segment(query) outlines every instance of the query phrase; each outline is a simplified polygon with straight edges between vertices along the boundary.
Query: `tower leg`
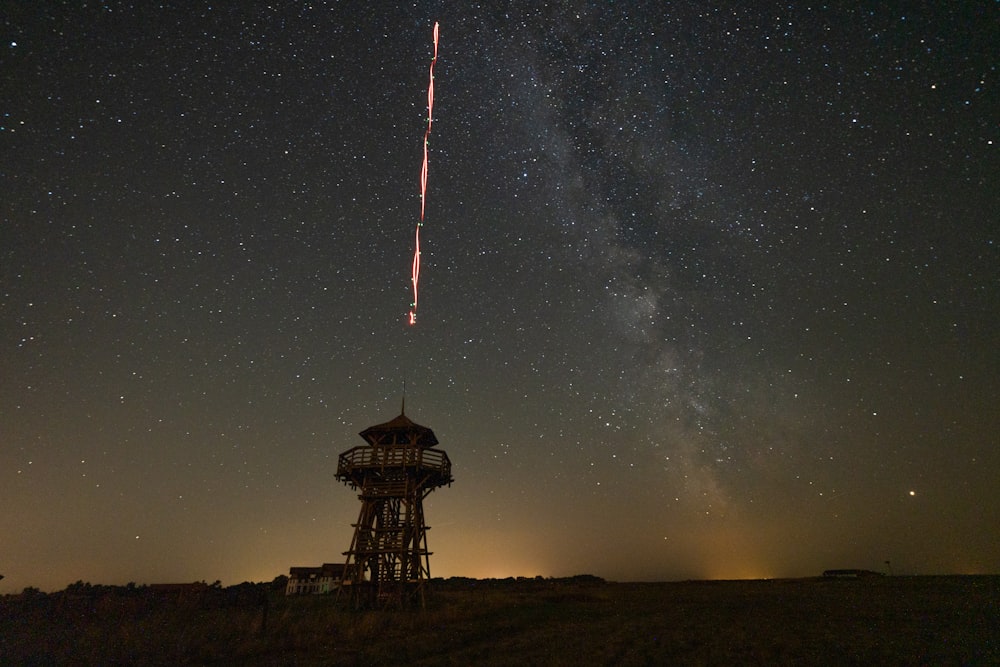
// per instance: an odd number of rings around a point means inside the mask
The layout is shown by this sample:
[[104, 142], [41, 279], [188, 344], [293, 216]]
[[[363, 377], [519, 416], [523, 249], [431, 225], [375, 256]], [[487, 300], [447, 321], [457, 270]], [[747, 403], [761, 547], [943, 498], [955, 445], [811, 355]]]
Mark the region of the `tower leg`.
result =
[[354, 608], [425, 606], [424, 584], [429, 575], [429, 561], [422, 503], [424, 493], [408, 484], [407, 493], [401, 497], [388, 497], [377, 487], [359, 495], [362, 506], [349, 550], [345, 552], [346, 560], [340, 594], [348, 591]]

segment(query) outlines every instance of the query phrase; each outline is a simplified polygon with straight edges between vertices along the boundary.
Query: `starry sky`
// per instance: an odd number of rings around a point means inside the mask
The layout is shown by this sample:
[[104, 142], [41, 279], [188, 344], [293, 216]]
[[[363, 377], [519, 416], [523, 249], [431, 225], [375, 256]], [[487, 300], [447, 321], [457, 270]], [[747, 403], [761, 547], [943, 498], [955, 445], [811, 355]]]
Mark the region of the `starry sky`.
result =
[[[452, 461], [455, 481], [426, 500], [432, 575], [486, 577], [593, 574], [614, 580], [812, 576], [828, 568], [862, 568], [915, 574], [1000, 572], [1000, 81], [1000, 10], [995, 2], [952, 2], [910, 13], [891, 3], [717, 5], [695, 2], [407, 3], [375, 10], [369, 2], [94, 2], [6, 2], [0, 66], [0, 593], [92, 583], [270, 580], [293, 566], [343, 561], [360, 503], [334, 476], [338, 453], [362, 443], [357, 432], [399, 415], [405, 382], [406, 416], [433, 429]], [[440, 28], [417, 325], [406, 324], [434, 21]]]

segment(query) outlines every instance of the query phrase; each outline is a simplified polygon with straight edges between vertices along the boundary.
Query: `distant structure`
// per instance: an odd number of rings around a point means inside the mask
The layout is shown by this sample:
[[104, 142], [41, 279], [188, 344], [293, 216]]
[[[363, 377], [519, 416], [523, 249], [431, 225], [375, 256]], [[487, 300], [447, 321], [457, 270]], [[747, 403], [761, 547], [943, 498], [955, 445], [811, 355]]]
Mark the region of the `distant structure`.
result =
[[823, 572], [823, 577], [828, 578], [849, 578], [854, 579], [861, 578], [880, 577], [885, 575], [883, 573], [869, 570], [859, 569], [830, 569]]
[[368, 443], [345, 451], [339, 457], [336, 478], [358, 492], [362, 505], [345, 563], [340, 594], [349, 594], [356, 608], [425, 605], [425, 583], [430, 576], [423, 501], [434, 489], [452, 484], [451, 463], [446, 452], [433, 448], [439, 442], [431, 429], [417, 424], [405, 417], [405, 398], [401, 414], [391, 421], [365, 429], [359, 435]]
[[332, 592], [338, 589], [342, 583], [345, 565], [341, 564], [324, 563], [320, 566], [296, 567], [291, 567], [285, 593], [287, 595], [323, 594]]

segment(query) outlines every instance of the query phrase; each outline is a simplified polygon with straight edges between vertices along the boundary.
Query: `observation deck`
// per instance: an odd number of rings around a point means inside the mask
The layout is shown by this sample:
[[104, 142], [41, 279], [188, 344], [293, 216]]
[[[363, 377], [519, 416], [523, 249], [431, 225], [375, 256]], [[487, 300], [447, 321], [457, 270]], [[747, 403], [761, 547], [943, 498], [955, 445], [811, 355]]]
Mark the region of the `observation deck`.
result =
[[339, 454], [336, 478], [355, 489], [359, 488], [382, 495], [403, 495], [407, 487], [414, 486], [428, 490], [452, 484], [451, 463], [446, 451], [407, 444], [394, 444], [385, 446], [360, 445]]

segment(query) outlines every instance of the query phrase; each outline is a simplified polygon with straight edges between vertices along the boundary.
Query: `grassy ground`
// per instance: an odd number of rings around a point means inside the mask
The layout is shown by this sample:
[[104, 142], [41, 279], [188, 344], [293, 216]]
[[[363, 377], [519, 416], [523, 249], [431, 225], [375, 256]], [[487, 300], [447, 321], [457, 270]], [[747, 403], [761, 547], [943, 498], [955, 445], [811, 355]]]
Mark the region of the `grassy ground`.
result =
[[847, 665], [898, 664], [1000, 664], [1000, 577], [888, 577], [852, 580], [799, 580], [625, 584], [561, 580], [479, 581], [435, 581], [424, 611], [348, 611], [331, 596], [286, 598], [263, 587], [255, 594], [227, 595], [225, 590], [194, 600], [163, 600], [138, 590], [119, 589], [90, 595], [40, 594], [0, 599], [0, 664], [33, 665], [86, 664], [325, 665], [633, 665], [824, 664]]

